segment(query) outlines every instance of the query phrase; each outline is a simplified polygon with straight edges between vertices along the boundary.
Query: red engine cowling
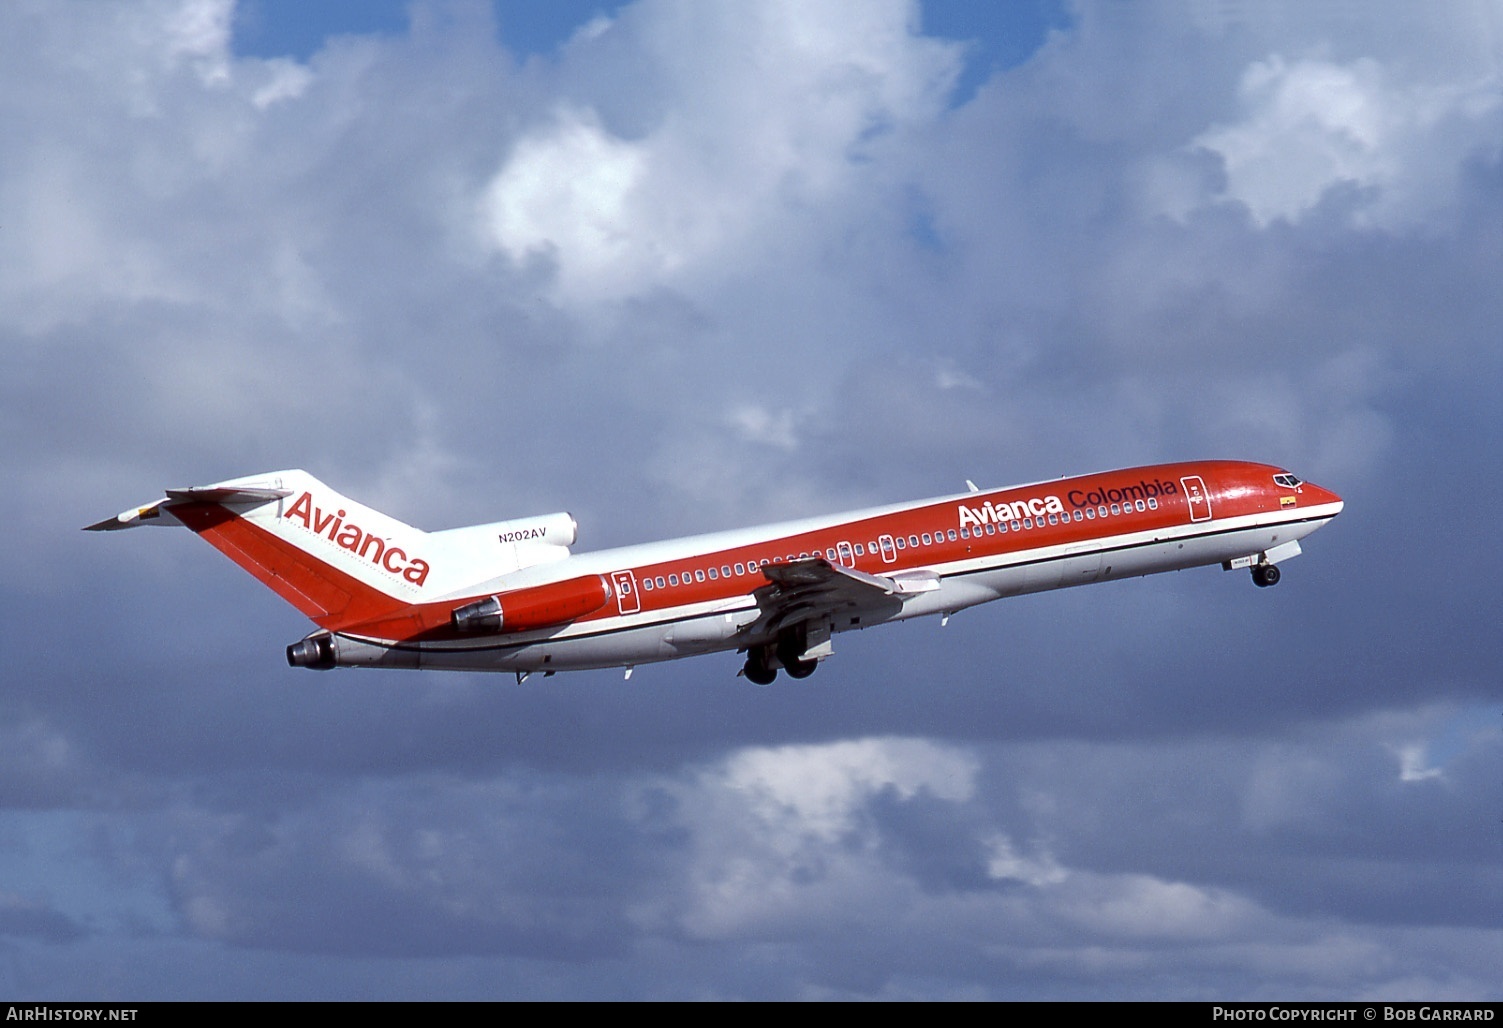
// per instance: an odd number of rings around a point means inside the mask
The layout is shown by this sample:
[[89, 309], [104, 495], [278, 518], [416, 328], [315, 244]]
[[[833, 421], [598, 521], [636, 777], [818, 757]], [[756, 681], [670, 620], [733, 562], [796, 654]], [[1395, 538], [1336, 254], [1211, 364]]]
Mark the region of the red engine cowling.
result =
[[600, 575], [588, 575], [560, 582], [528, 587], [501, 593], [455, 608], [451, 616], [454, 629], [467, 632], [519, 632], [563, 624], [599, 610], [613, 597], [613, 591], [607, 578]]

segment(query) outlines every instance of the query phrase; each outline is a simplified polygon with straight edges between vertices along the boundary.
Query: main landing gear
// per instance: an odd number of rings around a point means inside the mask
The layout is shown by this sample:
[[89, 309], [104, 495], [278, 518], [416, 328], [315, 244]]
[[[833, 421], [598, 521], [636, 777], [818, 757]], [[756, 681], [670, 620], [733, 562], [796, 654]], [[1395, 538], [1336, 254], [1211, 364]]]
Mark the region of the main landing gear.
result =
[[793, 679], [805, 679], [817, 669], [818, 661], [814, 659], [802, 659], [807, 647], [807, 636], [803, 631], [789, 630], [781, 633], [775, 644], [755, 646], [750, 649], [742, 672], [749, 682], [761, 686], [770, 685], [776, 678], [779, 664]]
[[768, 647], [764, 646], [752, 647], [749, 652], [743, 669], [743, 673], [747, 680], [758, 686], [766, 686], [772, 684], [777, 675], [777, 669], [771, 666], [771, 654]]
[[1256, 564], [1251, 569], [1252, 580], [1259, 587], [1269, 587], [1275, 585], [1279, 582], [1281, 574], [1277, 566], [1272, 564]]

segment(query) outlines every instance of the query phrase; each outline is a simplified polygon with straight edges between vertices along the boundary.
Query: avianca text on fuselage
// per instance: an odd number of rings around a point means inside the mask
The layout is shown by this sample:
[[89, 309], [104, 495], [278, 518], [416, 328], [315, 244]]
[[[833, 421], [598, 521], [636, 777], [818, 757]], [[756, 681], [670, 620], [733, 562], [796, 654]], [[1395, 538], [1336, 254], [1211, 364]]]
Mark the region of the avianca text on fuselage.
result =
[[[1012, 501], [989, 500], [977, 507], [961, 503], [958, 509], [959, 527], [970, 528], [1063, 514], [1067, 509], [1058, 495], [1051, 494]], [[1071, 489], [1067, 495], [1072, 507], [1076, 509], [1116, 503], [1126, 503], [1176, 494], [1180, 489], [1172, 482], [1157, 479], [1153, 481], [1141, 480], [1137, 483], [1119, 487], [1098, 487], [1091, 489]]]
[[1049, 495], [1009, 502], [1003, 501], [986, 501], [979, 508], [961, 504], [958, 511], [959, 526], [963, 528], [981, 527], [987, 524], [999, 524], [1009, 521], [1043, 517], [1050, 513], [1061, 514], [1065, 509], [1058, 496]]
[[[1249, 569], [1257, 586], [1277, 584], [1280, 563], [1302, 552], [1300, 541], [1342, 512], [1342, 498], [1272, 465], [1233, 461], [1205, 461], [1153, 466], [958, 495], [786, 524], [582, 554], [557, 541], [538, 546], [548, 531], [535, 522], [429, 534], [354, 503], [302, 471], [285, 471], [167, 492], [166, 498], [87, 527], [96, 531], [170, 524], [190, 527], [323, 627], [286, 650], [291, 665], [321, 669], [345, 666], [531, 672], [623, 667], [721, 651], [745, 653], [742, 675], [761, 685], [781, 671], [803, 678], [831, 655], [833, 635], [933, 613], [944, 617], [992, 599], [1208, 565]], [[447, 570], [416, 602], [410, 591], [428, 581], [433, 560]]]
[[306, 529], [369, 561], [373, 565], [421, 588], [430, 572], [430, 563], [420, 558], [411, 558], [399, 545], [388, 545], [387, 541], [366, 531], [353, 522], [345, 522], [346, 510], [341, 508], [331, 514], [314, 505], [311, 493], [305, 490], [283, 515], [284, 519], [298, 522]]

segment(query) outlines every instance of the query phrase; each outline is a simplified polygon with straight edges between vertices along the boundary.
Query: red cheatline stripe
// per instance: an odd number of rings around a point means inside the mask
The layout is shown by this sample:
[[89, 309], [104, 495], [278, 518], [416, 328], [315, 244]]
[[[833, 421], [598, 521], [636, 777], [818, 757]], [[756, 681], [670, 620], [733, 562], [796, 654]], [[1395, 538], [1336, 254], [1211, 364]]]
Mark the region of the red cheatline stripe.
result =
[[380, 592], [219, 505], [206, 503], [173, 504], [171, 511], [176, 518], [319, 625], [330, 630], [391, 615], [410, 606], [407, 602]]

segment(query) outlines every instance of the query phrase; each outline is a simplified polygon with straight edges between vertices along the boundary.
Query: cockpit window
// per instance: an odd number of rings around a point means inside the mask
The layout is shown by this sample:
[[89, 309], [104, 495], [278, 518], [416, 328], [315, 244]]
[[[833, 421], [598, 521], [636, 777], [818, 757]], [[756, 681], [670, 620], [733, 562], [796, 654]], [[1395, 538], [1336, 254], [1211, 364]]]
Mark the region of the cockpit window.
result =
[[1273, 480], [1278, 484], [1287, 488], [1297, 488], [1303, 484], [1302, 480], [1292, 474], [1283, 473], [1273, 476]]

